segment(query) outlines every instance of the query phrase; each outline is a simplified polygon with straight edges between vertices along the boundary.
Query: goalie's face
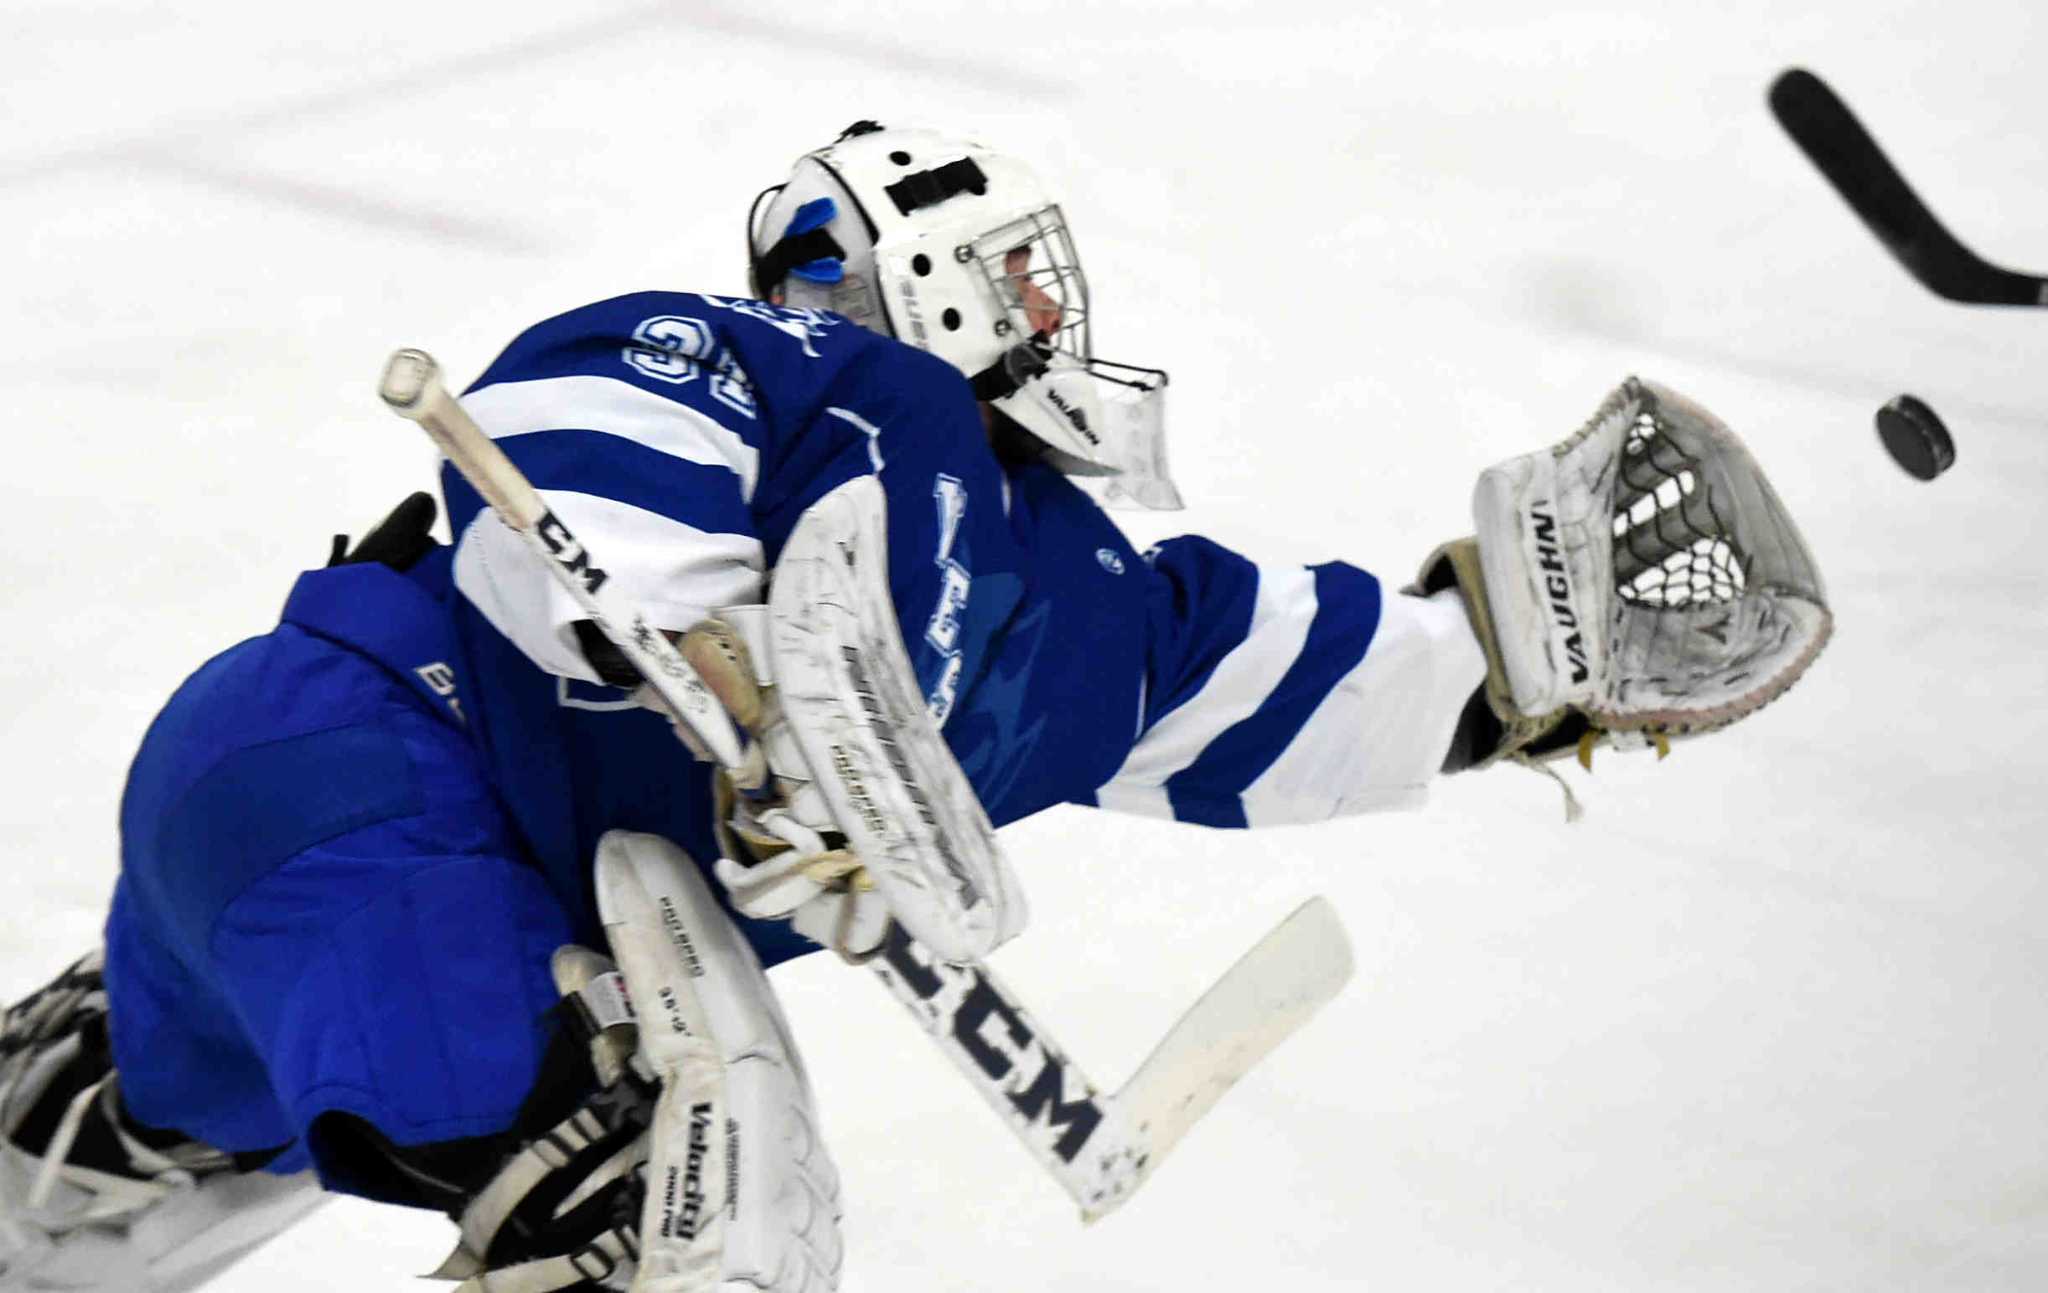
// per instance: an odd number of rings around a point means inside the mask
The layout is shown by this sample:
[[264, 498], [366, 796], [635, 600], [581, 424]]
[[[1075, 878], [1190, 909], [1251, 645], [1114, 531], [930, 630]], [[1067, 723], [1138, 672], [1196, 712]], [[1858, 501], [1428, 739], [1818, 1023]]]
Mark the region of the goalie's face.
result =
[[1050, 281], [1057, 287], [1066, 287], [1057, 268], [1032, 269], [1032, 261], [1039, 254], [1033, 246], [1027, 244], [1004, 252], [1004, 271], [995, 283], [995, 289], [1008, 308], [1008, 314], [1023, 322], [1025, 336], [1041, 336], [1050, 340], [1056, 336], [1067, 318], [1067, 307], [1039, 280]]
[[1012, 249], [1005, 257], [1005, 283], [1008, 294], [1022, 312], [1032, 335], [1052, 335], [1058, 331], [1064, 313], [1063, 306], [1031, 277], [1032, 250], [1027, 247]]

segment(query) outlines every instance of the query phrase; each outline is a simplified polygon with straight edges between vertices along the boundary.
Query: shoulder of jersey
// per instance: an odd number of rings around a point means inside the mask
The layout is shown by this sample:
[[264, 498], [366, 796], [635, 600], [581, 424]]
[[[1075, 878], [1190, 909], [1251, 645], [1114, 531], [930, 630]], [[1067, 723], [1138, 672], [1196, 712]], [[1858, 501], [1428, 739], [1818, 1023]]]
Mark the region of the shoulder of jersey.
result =
[[574, 371], [593, 371], [614, 360], [655, 378], [695, 361], [717, 365], [732, 351], [745, 366], [816, 360], [890, 343], [885, 339], [827, 311], [782, 307], [748, 298], [666, 291], [644, 291], [613, 297], [566, 311], [527, 328], [506, 347], [475, 386]]

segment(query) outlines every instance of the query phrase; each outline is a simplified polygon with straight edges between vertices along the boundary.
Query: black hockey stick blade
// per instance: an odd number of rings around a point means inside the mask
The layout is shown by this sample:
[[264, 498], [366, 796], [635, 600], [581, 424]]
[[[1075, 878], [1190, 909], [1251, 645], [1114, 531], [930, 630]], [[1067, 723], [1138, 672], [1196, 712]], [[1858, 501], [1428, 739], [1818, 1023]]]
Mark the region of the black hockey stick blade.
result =
[[1957, 240], [1916, 194], [1861, 123], [1829, 86], [1809, 71], [1796, 68], [1782, 73], [1770, 88], [1769, 104], [1780, 124], [1874, 234], [1920, 283], [1944, 298], [1968, 304], [2048, 306], [2048, 278], [2011, 271], [1989, 264]]

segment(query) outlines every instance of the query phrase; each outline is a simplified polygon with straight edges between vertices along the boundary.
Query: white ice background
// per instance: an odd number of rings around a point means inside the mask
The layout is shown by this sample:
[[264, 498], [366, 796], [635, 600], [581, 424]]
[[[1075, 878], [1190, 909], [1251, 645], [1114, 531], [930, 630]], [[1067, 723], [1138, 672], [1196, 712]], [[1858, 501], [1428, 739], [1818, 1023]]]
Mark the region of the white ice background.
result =
[[[1217, 1108], [1130, 1208], [1090, 1230], [872, 983], [820, 957], [775, 973], [813, 1068], [848, 1194], [848, 1291], [1463, 1290], [2030, 1290], [2048, 1287], [2044, 798], [2048, 315], [1940, 303], [1897, 269], [1782, 136], [1762, 105], [1768, 79], [1797, 62], [1833, 79], [1958, 233], [1992, 260], [2048, 268], [2048, 18], [2019, 0], [1888, 3], [1122, 3], [359, 3], [329, 6], [9, 0], [0, 5], [0, 544], [4, 996], [25, 992], [95, 940], [117, 859], [116, 806], [127, 759], [162, 698], [205, 656], [271, 625], [292, 577], [430, 477], [431, 450], [373, 398], [380, 361], [396, 345], [426, 345], [466, 380], [521, 326], [587, 300], [646, 287], [742, 292], [741, 217], [753, 192], [858, 116], [963, 129], [1032, 157], [1063, 186], [1096, 296], [1100, 353], [1172, 369], [1171, 443], [1190, 511], [1130, 527], [1141, 542], [1189, 528], [1268, 559], [1350, 559], [1399, 584], [1434, 541], [1462, 532], [1477, 470], [1571, 431], [1626, 372], [1688, 391], [1743, 432], [1807, 532], [1834, 593], [1839, 633], [1806, 682], [1733, 734], [1571, 775], [1591, 814], [1568, 827], [1554, 786], [1513, 768], [1447, 781], [1424, 812], [1257, 835], [1058, 811], [1009, 831], [1036, 921], [996, 962], [1099, 1080], [1120, 1081], [1171, 1017], [1269, 923], [1313, 892], [1331, 894], [1356, 937], [1360, 973], [1346, 995]], [[342, 1202], [221, 1280], [221, 1291], [411, 1289], [450, 1238], [440, 1218]], [[1870, 414], [1902, 389], [1931, 401], [1957, 433], [1959, 464], [1931, 486], [1908, 479], [1879, 450]]]

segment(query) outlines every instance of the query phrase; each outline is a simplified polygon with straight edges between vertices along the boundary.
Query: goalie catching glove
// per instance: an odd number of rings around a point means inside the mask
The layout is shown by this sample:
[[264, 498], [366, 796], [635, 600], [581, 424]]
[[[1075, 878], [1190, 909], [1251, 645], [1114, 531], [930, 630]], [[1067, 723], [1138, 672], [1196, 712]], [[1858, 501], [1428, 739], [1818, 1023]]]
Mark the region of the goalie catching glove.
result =
[[1663, 386], [1630, 377], [1577, 434], [1549, 449], [1514, 458], [1483, 473], [1474, 495], [1477, 536], [1448, 543], [1429, 558], [1417, 583], [1424, 594], [1455, 586], [1488, 659], [1483, 701], [1470, 707], [1446, 768], [1554, 758], [1574, 751], [1588, 764], [1595, 745], [1666, 750], [1671, 740], [1727, 727], [1782, 694], [1804, 673], [1831, 634], [1832, 618], [1816, 563], [1766, 477], [1734, 433], [1704, 409]]

